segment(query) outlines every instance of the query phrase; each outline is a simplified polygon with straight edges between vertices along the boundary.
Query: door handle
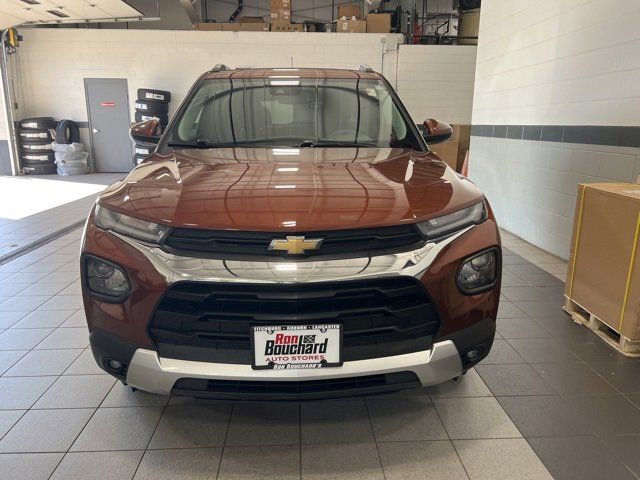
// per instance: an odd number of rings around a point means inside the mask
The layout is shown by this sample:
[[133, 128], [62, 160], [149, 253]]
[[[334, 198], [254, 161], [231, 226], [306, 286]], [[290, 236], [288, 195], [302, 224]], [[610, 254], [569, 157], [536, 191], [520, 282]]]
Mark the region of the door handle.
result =
[[99, 133], [100, 131], [98, 129], [94, 128], [92, 130], [93, 133]]

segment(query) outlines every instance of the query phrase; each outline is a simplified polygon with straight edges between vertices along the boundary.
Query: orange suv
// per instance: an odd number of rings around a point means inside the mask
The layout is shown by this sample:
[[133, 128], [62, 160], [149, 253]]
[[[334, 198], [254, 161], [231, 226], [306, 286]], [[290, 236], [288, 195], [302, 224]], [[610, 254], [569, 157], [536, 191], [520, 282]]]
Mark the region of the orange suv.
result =
[[155, 393], [217, 398], [278, 399], [319, 398], [366, 394], [434, 384], [458, 377], [487, 355], [493, 342], [500, 287], [501, 255], [499, 232], [489, 204], [473, 183], [453, 171], [427, 148], [427, 144], [449, 139], [452, 127], [429, 118], [419, 131], [386, 78], [370, 69], [229, 69], [218, 66], [198, 79], [161, 136], [157, 118], [132, 126], [132, 139], [154, 145], [156, 150], [124, 179], [108, 188], [98, 199], [86, 222], [81, 259], [83, 295], [93, 353], [100, 367], [132, 387]]

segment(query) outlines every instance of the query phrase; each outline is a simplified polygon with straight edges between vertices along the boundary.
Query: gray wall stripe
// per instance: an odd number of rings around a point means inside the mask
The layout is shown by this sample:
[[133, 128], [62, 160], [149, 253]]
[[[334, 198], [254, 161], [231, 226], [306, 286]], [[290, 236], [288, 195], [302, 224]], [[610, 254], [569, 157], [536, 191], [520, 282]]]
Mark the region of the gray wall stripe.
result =
[[592, 125], [578, 126], [546, 125], [473, 125], [471, 129], [471, 135], [476, 136], [530, 140], [539, 140], [552, 142], [573, 143], [627, 147], [640, 147], [640, 127], [618, 126], [596, 126]]

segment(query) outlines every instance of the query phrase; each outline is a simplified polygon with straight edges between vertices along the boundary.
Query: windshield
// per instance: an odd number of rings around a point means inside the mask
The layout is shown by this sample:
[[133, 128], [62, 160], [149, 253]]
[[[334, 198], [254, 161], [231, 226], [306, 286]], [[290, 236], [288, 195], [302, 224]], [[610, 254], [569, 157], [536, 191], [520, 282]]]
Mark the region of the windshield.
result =
[[253, 79], [205, 79], [181, 113], [167, 137], [169, 146], [198, 146], [205, 147], [228, 146], [267, 147], [281, 146], [286, 147], [344, 146], [365, 147], [402, 147], [422, 150], [421, 145], [385, 83], [375, 79], [336, 79], [332, 78], [304, 79], [283, 76]]

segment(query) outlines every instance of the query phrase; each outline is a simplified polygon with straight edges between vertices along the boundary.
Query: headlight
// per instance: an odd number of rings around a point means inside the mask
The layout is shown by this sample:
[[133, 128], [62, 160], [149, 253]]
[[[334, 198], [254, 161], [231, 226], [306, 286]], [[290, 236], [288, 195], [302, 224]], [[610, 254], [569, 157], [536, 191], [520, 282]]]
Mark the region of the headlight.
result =
[[475, 294], [492, 289], [497, 281], [498, 269], [498, 251], [495, 247], [475, 255], [465, 260], [460, 269], [457, 278], [457, 284], [461, 291], [466, 294]]
[[165, 226], [141, 220], [114, 212], [96, 204], [95, 215], [95, 222], [96, 226], [104, 230], [109, 230], [140, 240], [153, 243], [160, 243], [166, 236], [171, 228]]
[[420, 231], [427, 239], [431, 240], [439, 238], [455, 232], [467, 227], [484, 221], [487, 217], [487, 213], [485, 207], [484, 202], [481, 202], [453, 213], [418, 223], [417, 226]]
[[90, 293], [99, 298], [107, 301], [116, 302], [121, 302], [130, 294], [130, 284], [123, 269], [114, 263], [91, 256], [87, 256], [85, 260], [84, 270], [86, 286]]

